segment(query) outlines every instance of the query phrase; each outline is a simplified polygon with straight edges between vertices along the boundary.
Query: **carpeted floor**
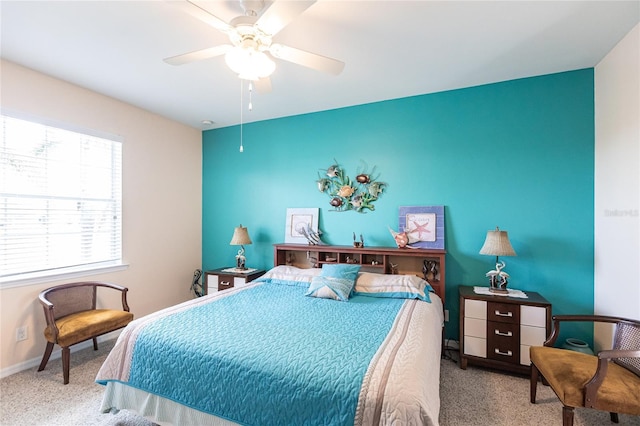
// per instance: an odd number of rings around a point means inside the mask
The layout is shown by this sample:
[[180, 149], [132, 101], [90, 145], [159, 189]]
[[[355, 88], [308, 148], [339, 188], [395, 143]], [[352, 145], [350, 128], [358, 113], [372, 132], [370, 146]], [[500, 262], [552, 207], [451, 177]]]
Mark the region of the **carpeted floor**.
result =
[[[99, 351], [94, 352], [91, 348], [72, 353], [70, 383], [66, 386], [62, 384], [61, 359], [51, 360], [44, 372], [37, 372], [35, 367], [0, 380], [0, 426], [32, 426], [43, 425], [80, 426], [96, 425], [113, 426], [152, 426], [151, 422], [124, 410], [116, 414], [103, 414], [99, 412], [103, 388], [94, 382], [95, 375], [114, 342], [102, 342]], [[439, 421], [441, 426], [474, 426], [561, 425], [561, 405], [551, 390], [539, 384], [538, 390], [538, 404], [529, 404], [529, 383], [527, 378], [471, 367], [462, 371], [454, 360], [442, 359], [441, 364], [441, 409]], [[611, 424], [607, 413], [577, 408], [574, 425], [579, 426], [599, 426]], [[640, 425], [640, 417], [620, 415], [620, 425]], [[455, 357], [455, 352], [448, 355]]]

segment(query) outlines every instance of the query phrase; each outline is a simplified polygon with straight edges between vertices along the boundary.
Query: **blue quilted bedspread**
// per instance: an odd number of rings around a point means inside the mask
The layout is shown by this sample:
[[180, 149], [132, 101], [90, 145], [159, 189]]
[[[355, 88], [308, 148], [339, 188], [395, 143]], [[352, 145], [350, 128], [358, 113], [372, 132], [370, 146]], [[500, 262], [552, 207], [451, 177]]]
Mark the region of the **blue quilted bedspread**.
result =
[[305, 297], [306, 287], [290, 286], [266, 283], [198, 307], [163, 318], [144, 328], [135, 344], [129, 385], [170, 399], [193, 408], [243, 424], [252, 425], [353, 425], [360, 387], [370, 361], [388, 333], [403, 302], [399, 299], [382, 299], [354, 296], [347, 302]]

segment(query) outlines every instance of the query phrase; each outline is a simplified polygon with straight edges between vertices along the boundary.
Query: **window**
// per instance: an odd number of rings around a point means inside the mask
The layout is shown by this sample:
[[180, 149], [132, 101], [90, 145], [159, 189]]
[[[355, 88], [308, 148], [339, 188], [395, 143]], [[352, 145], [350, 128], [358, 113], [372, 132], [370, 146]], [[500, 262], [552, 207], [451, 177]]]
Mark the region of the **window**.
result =
[[122, 260], [121, 233], [121, 161], [122, 143], [116, 140], [17, 118], [2, 113], [0, 127], [0, 286], [9, 287], [8, 283], [27, 279], [120, 265]]

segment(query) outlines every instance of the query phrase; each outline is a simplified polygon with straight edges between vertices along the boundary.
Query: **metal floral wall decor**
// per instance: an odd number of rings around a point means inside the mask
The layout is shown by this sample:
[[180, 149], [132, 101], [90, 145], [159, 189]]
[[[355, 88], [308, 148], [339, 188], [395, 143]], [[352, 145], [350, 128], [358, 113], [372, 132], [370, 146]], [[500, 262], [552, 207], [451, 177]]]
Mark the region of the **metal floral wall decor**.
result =
[[366, 163], [353, 180], [348, 176], [336, 160], [335, 163], [326, 169], [323, 175], [319, 175], [317, 182], [317, 187], [319, 191], [328, 195], [330, 199], [329, 204], [333, 207], [332, 211], [339, 211], [339, 212], [352, 210], [361, 213], [366, 213], [366, 210], [375, 211], [374, 201], [377, 201], [380, 195], [388, 184], [378, 181], [378, 176], [374, 176], [375, 165], [370, 173], [368, 173]]

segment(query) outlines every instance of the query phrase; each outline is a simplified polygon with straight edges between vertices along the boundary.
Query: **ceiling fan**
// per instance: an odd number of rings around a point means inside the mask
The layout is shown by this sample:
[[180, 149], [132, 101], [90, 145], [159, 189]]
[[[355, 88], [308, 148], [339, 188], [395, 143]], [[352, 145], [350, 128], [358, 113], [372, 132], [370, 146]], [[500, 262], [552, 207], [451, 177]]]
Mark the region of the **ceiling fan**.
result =
[[170, 2], [191, 15], [227, 35], [231, 43], [212, 47], [163, 59], [167, 64], [179, 65], [223, 55], [229, 67], [243, 79], [250, 80], [265, 80], [276, 69], [271, 57], [287, 61], [316, 70], [336, 75], [341, 73], [345, 64], [338, 60], [273, 42], [273, 37], [288, 24], [312, 5], [317, 0], [275, 1], [264, 11], [264, 0], [239, 0], [245, 14], [237, 17], [227, 23], [191, 1]]

